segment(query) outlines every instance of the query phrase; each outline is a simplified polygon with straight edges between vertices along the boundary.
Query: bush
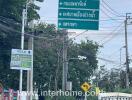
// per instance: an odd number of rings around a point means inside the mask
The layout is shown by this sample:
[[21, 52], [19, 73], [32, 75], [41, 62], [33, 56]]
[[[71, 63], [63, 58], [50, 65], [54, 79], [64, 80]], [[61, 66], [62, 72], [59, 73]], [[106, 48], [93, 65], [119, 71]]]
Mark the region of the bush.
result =
[[132, 93], [132, 88], [128, 88], [130, 89], [126, 88], [122, 89], [124, 88], [116, 88], [114, 92], [118, 92], [125, 93]]

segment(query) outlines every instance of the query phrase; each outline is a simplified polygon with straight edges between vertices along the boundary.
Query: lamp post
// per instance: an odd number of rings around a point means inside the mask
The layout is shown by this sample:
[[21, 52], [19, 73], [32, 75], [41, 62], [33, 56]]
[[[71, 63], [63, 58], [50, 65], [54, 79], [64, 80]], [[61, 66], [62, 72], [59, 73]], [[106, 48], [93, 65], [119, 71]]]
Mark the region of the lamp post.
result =
[[[68, 66], [66, 70], [66, 87], [68, 82], [67, 79], [68, 81], [68, 68], [69, 67], [68, 64], [69, 66], [69, 61], [72, 60], [83, 60], [87, 58], [88, 57], [82, 56], [79, 55], [77, 58], [70, 58], [66, 61], [67, 65]], [[67, 91], [67, 88], [66, 89]]]

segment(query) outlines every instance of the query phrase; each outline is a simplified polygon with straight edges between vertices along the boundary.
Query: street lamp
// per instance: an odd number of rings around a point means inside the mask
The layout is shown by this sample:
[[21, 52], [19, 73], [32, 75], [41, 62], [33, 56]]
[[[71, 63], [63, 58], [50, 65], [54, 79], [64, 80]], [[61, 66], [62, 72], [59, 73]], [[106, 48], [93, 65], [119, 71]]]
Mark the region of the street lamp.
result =
[[69, 83], [67, 80], [68, 78], [68, 64], [69, 66], [68, 62], [71, 60], [83, 60], [88, 58], [84, 56], [80, 56], [80, 55], [76, 58], [69, 58], [66, 62], [67, 66], [66, 73], [66, 89], [67, 91], [67, 87]]

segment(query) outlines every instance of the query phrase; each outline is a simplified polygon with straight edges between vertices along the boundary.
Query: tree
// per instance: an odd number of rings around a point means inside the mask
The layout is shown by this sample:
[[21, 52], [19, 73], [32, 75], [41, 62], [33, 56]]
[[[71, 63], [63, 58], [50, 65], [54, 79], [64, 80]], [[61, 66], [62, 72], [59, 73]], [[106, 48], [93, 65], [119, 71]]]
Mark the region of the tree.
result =
[[[112, 69], [109, 71], [105, 69], [105, 66], [101, 66], [100, 70], [98, 70], [95, 74], [94, 84], [95, 84], [101, 88], [102, 89], [108, 92], [121, 92], [125, 91], [123, 92], [128, 91], [130, 94], [131, 87], [130, 89], [126, 89], [125, 81], [127, 80], [125, 80], [126, 78], [125, 79], [126, 73], [125, 75], [126, 71], [118, 69]], [[132, 83], [131, 82], [132, 78], [130, 76], [130, 88], [132, 85], [131, 85]], [[132, 71], [130, 68], [130, 73], [131, 75]]]
[[[63, 35], [64, 35], [62, 30], [56, 30], [56, 29], [55, 25], [43, 24], [44, 23], [37, 25], [35, 28], [35, 35], [42, 37], [46, 37], [47, 39], [43, 38], [35, 39], [35, 44], [34, 53], [35, 51], [34, 60], [34, 79], [36, 83], [36, 87], [46, 89], [54, 89], [55, 80], [53, 79], [57, 79], [58, 83], [58, 88], [61, 88], [62, 72], [62, 47]], [[20, 32], [21, 24], [19, 24], [21, 21], [21, 13], [26, 0], [19, 1], [15, 0], [16, 1], [10, 0], [9, 2], [2, 0], [0, 3], [0, 5], [5, 5], [7, 2], [7, 7], [2, 8], [0, 18], [1, 16], [0, 24], [1, 29], [0, 27], [1, 38], [0, 36], [1, 55], [0, 54], [1, 59], [0, 60], [1, 70], [3, 70], [3, 73], [1, 73], [0, 78], [5, 86], [8, 87], [15, 88], [13, 89], [18, 89], [19, 72], [17, 71], [11, 70], [9, 69], [10, 61], [10, 56], [11, 48], [20, 48]], [[86, 54], [87, 59], [82, 61], [70, 61], [69, 65], [71, 69], [69, 72], [69, 80], [73, 80], [73, 84], [76, 84], [74, 88], [76, 91], [78, 87], [79, 88], [80, 88], [80, 84], [85, 81], [88, 81], [89, 77], [93, 74], [93, 72], [97, 67], [97, 63], [96, 56], [98, 49], [98, 45], [95, 43], [91, 41], [86, 41], [88, 42], [83, 42], [80, 44], [75, 44], [72, 42], [69, 43], [69, 58], [73, 57], [77, 57], [79, 55], [85, 56]], [[31, 5], [29, 9], [29, 14], [28, 16], [31, 21], [33, 17], [35, 19], [40, 17], [37, 14], [33, 9], [34, 8], [38, 9], [36, 5]], [[24, 41], [27, 42], [27, 39]], [[58, 61], [59, 58], [59, 63]], [[78, 82], [77, 84], [75, 83]]]
[[82, 83], [90, 81], [90, 78], [93, 74], [95, 70], [98, 67], [97, 62], [98, 64], [97, 58], [97, 54], [99, 46], [98, 44], [88, 40], [85, 42], [83, 42], [83, 41], [79, 44], [74, 43], [70, 45], [69, 52], [69, 58], [78, 58], [78, 55], [83, 56], [84, 56], [87, 58], [83, 60], [73, 60], [69, 61], [69, 80], [73, 82], [73, 87], [74, 85], [73, 89], [75, 90], [79, 90]]
[[[35, 55], [34, 60], [35, 58], [34, 69], [34, 80], [37, 84], [36, 85], [37, 88], [41, 88], [46, 90], [51, 89], [49, 90], [54, 90], [56, 76], [58, 85], [57, 86], [58, 88], [56, 89], [61, 89], [62, 81], [62, 68], [63, 62], [62, 57], [63, 39], [63, 34], [64, 36], [63, 30], [56, 30], [56, 27], [53, 25], [49, 25], [41, 23], [40, 24], [36, 26], [35, 30], [40, 32], [42, 33], [37, 33], [38, 36], [45, 37], [44, 39], [35, 39], [35, 47], [34, 51]], [[87, 59], [81, 61], [77, 60], [69, 60], [69, 69], [68, 80], [73, 82], [73, 89], [76, 90], [80, 90], [80, 85], [84, 82], [89, 80], [94, 71], [97, 67], [97, 64], [98, 62], [96, 58], [99, 46], [98, 45], [98, 44], [88, 40], [86, 42], [82, 42], [79, 44], [74, 43], [72, 40], [69, 40], [68, 49], [68, 59], [72, 58], [76, 58], [79, 56], [77, 55], [86, 56]], [[58, 61], [59, 58], [59, 63]]]
[[[28, 0], [18, 0], [20, 1], [16, 0], [1, 0], [0, 3], [0, 16], [6, 17], [7, 18], [12, 19], [17, 22], [21, 22], [22, 11], [25, 6], [27, 1], [30, 1]], [[39, 17], [39, 15], [36, 10], [39, 10], [40, 8], [34, 4], [31, 4], [28, 9], [28, 17], [29, 15], [28, 19], [30, 20], [34, 19], [38, 19]], [[42, 0], [38, 0], [36, 1], [43, 2], [43, 0]]]
[[[20, 48], [21, 36], [20, 31], [21, 33], [21, 23], [22, 11], [25, 6], [26, 2], [26, 0], [0, 0], [0, 80], [3, 84], [5, 88], [9, 88], [18, 89], [19, 79], [19, 71], [15, 70], [10, 70], [10, 61], [11, 49], [14, 48]], [[35, 4], [31, 4], [29, 7], [28, 14], [28, 21], [31, 21], [33, 19], [38, 19], [39, 17], [39, 16], [36, 10], [39, 10], [39, 6], [38, 8]], [[41, 2], [44, 0], [37, 0]], [[25, 42], [27, 42], [27, 39], [25, 39]], [[25, 79], [24, 81], [26, 81]]]

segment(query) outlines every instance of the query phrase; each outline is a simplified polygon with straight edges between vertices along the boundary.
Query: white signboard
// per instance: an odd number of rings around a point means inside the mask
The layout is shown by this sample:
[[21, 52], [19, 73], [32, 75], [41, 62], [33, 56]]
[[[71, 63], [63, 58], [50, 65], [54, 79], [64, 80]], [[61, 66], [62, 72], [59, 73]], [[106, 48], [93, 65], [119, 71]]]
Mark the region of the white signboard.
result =
[[16, 49], [12, 49], [11, 56], [11, 61], [10, 65], [11, 69], [17, 69], [21, 70], [19, 69], [26, 70], [30, 70], [32, 66], [33, 60], [33, 54], [32, 50], [26, 50]]

